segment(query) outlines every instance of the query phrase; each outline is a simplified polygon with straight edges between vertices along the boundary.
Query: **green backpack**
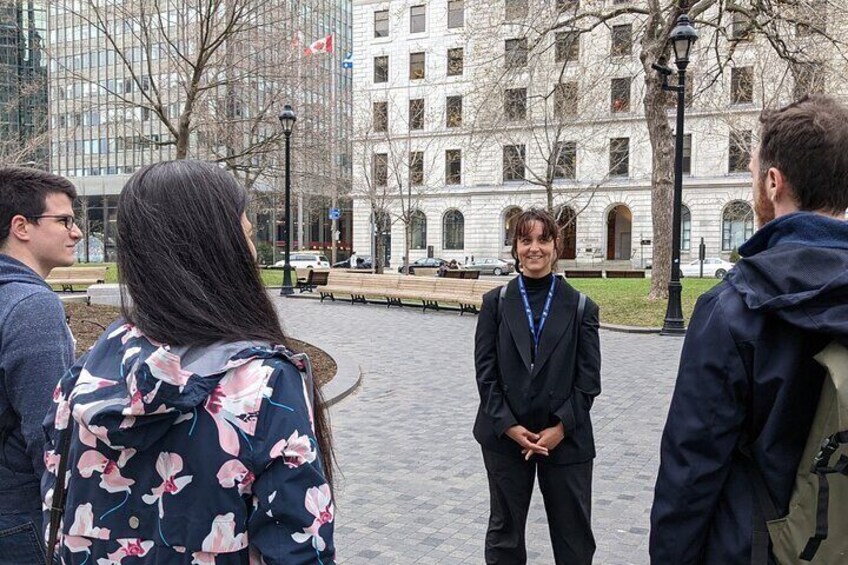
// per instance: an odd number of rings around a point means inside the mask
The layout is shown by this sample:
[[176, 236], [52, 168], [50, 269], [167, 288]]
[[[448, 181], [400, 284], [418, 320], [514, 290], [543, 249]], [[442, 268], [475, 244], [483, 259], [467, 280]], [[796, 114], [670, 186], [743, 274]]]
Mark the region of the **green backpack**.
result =
[[[782, 565], [805, 563], [832, 565], [848, 563], [848, 349], [834, 341], [814, 357], [827, 371], [816, 412], [797, 473], [787, 515], [767, 521], [767, 537], [763, 539], [764, 531], [755, 527], [753, 564], [766, 564], [768, 557], [768, 538], [770, 538], [775, 559]], [[764, 484], [754, 486], [764, 517], [776, 517], [773, 508], [762, 508], [770, 504], [763, 495]]]

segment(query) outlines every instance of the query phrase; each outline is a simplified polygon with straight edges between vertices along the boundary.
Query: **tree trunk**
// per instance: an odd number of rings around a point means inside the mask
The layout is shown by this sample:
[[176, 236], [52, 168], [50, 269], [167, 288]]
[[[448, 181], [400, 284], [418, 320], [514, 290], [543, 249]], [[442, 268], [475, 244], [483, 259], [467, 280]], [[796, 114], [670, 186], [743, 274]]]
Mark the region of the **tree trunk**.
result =
[[410, 262], [411, 237], [412, 233], [411, 218], [411, 214], [406, 219], [405, 226], [404, 224], [405, 232], [405, 242], [404, 246], [403, 271], [408, 275], [408, 269]]
[[652, 224], [653, 228], [652, 243], [653, 252], [650, 299], [668, 299], [668, 286], [670, 278], [672, 247], [674, 149], [672, 133], [666, 106], [667, 94], [661, 87], [661, 81], [656, 71], [651, 68], [652, 63], [656, 62], [666, 49], [666, 40], [664, 36], [659, 39], [649, 40], [647, 29], [640, 56], [645, 73], [646, 90], [644, 100], [645, 117], [652, 149]]

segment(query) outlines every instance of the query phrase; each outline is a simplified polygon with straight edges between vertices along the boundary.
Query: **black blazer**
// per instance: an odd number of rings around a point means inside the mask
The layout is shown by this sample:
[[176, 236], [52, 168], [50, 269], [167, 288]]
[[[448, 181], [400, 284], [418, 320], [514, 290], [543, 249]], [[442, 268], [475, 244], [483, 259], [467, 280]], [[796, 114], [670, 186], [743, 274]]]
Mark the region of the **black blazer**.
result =
[[516, 279], [508, 283], [500, 318], [498, 314], [500, 287], [485, 294], [477, 325], [475, 340], [475, 362], [477, 383], [481, 401], [474, 427], [474, 438], [485, 448], [521, 457], [520, 447], [504, 433], [511, 426], [521, 424], [534, 433], [562, 421], [566, 438], [548, 455], [551, 461], [557, 463], [576, 463], [590, 460], [596, 455], [589, 411], [595, 398], [600, 392], [599, 308], [588, 297], [582, 322], [575, 324], [579, 293], [563, 280], [557, 277], [557, 286], [532, 372], [530, 362], [532, 339]]

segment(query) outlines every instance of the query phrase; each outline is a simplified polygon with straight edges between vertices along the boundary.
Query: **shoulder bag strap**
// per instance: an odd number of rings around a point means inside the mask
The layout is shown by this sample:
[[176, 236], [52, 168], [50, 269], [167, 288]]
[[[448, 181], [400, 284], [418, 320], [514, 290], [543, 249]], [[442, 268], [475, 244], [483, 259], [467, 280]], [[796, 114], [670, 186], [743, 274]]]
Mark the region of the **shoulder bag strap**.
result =
[[52, 565], [57, 542], [59, 529], [62, 517], [65, 509], [66, 481], [66, 472], [69, 455], [69, 448], [73, 434], [74, 422], [73, 417], [69, 417], [69, 422], [64, 434], [62, 434], [60, 444], [60, 456], [57, 468], [57, 475], [50, 511], [49, 535], [48, 540], [46, 560], [46, 565]]

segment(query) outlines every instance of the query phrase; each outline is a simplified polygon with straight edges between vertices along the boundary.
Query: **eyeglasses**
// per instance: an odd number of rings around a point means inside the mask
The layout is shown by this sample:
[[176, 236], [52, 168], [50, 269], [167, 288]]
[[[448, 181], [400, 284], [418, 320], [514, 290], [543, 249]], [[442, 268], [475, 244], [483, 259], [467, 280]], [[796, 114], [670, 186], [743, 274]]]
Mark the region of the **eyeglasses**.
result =
[[28, 219], [33, 220], [37, 220], [43, 218], [52, 218], [60, 220], [68, 231], [70, 231], [74, 228], [75, 224], [75, 217], [72, 215], [55, 215], [43, 214], [45, 215], [29, 216]]

